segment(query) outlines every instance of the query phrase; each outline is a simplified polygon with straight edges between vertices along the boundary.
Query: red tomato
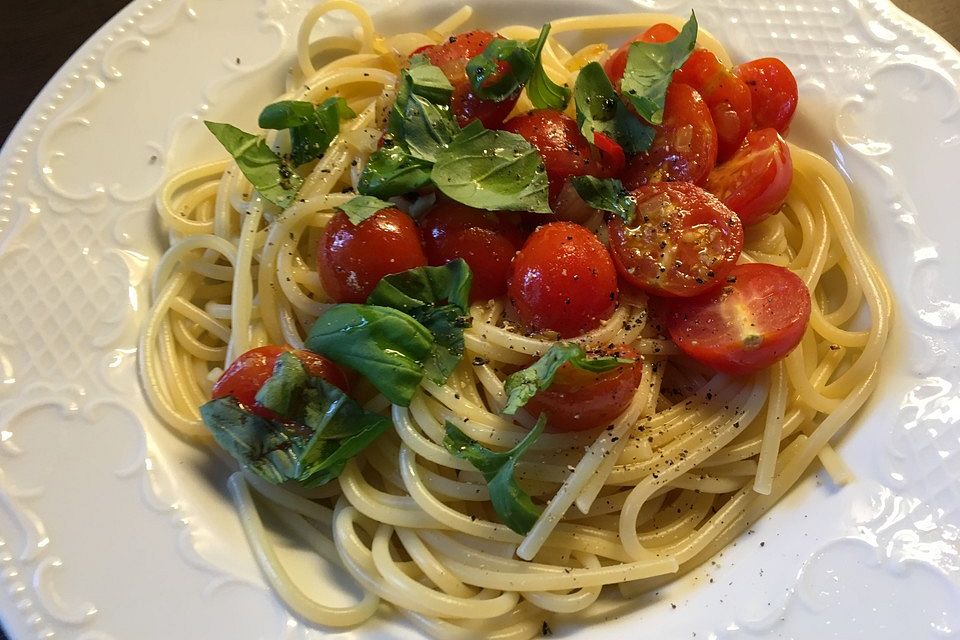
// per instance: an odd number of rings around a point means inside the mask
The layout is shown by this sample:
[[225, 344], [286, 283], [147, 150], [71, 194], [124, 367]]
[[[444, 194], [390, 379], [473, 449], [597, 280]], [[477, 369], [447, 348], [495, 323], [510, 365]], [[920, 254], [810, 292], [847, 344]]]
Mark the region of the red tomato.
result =
[[614, 169], [588, 141], [582, 134], [575, 120], [558, 111], [541, 109], [513, 118], [504, 124], [503, 129], [520, 135], [538, 150], [544, 161], [549, 183], [549, 196], [551, 204], [555, 203], [567, 179], [573, 176], [589, 175], [599, 177], [611, 177], [614, 173]]
[[527, 403], [526, 408], [533, 415], [548, 414], [547, 430], [551, 432], [583, 431], [610, 425], [629, 405], [641, 381], [642, 371], [642, 356], [629, 345], [622, 344], [598, 350], [595, 356], [611, 356], [634, 359], [633, 364], [624, 364], [608, 372], [599, 374], [584, 371], [567, 363], [558, 370], [553, 382], [548, 388], [539, 392]]
[[671, 297], [688, 297], [698, 295], [718, 285], [737, 261], [743, 245], [743, 229], [737, 215], [711, 194], [689, 183], [660, 183], [642, 187], [632, 193], [637, 202], [633, 226], [629, 227], [617, 216], [612, 216], [608, 223], [610, 250], [618, 269], [627, 282], [653, 295]]
[[439, 266], [458, 258], [464, 259], [470, 267], [473, 277], [470, 297], [472, 301], [486, 300], [504, 295], [513, 257], [523, 244], [525, 235], [519, 224], [519, 215], [506, 212], [493, 212], [476, 209], [451, 200], [440, 200], [421, 218], [420, 224], [424, 237], [424, 248], [430, 264]]
[[[464, 127], [474, 120], [478, 120], [487, 128], [498, 128], [513, 109], [520, 95], [520, 91], [499, 102], [480, 98], [474, 94], [471, 84], [466, 74], [466, 66], [470, 59], [482, 53], [488, 44], [501, 36], [487, 31], [473, 31], [450, 37], [448, 41], [434, 46], [422, 47], [413, 53], [426, 55], [430, 62], [441, 69], [454, 88], [451, 100], [451, 108], [460, 126]], [[497, 74], [493, 74], [491, 79], [495, 79], [499, 73], [509, 73], [509, 64], [502, 62], [498, 67]]]
[[704, 296], [672, 301], [667, 317], [667, 326], [672, 339], [682, 351], [696, 360], [720, 371], [740, 375], [758, 371], [785, 357], [800, 341], [808, 324], [811, 308], [810, 295], [803, 281], [788, 269], [774, 265], [754, 263], [735, 266], [727, 275], [726, 285]]
[[621, 178], [626, 189], [634, 189], [646, 184], [658, 182], [686, 181], [701, 184], [713, 168], [717, 158], [717, 134], [709, 110], [700, 95], [688, 85], [673, 83], [667, 91], [663, 123], [657, 126], [656, 136], [650, 148], [629, 161]]
[[302, 362], [309, 374], [321, 378], [345, 392], [349, 392], [349, 384], [344, 374], [335, 363], [322, 356], [306, 350], [294, 350], [289, 346], [269, 345], [252, 349], [244, 353], [227, 368], [213, 387], [212, 398], [216, 399], [230, 396], [251, 412], [266, 418], [273, 419], [277, 417], [274, 413], [257, 405], [255, 398], [256, 394], [273, 373], [276, 362], [280, 355], [286, 352], [291, 352]]
[[717, 167], [708, 178], [706, 188], [737, 214], [745, 225], [753, 224], [780, 210], [787, 196], [793, 177], [792, 162], [788, 146], [772, 127], [749, 133], [742, 146], [733, 157]]
[[758, 129], [772, 127], [781, 133], [786, 134], [798, 103], [798, 89], [795, 77], [786, 65], [778, 58], [763, 58], [742, 64], [736, 68], [736, 73], [746, 84], [750, 91], [752, 99], [752, 111], [754, 127]]
[[691, 86], [700, 94], [709, 109], [717, 132], [718, 146], [717, 158], [721, 161], [731, 156], [739, 147], [746, 134], [750, 131], [752, 122], [751, 105], [751, 93], [744, 81], [723, 65], [712, 52], [705, 49], [696, 49], [681, 68], [674, 73], [673, 81]]
[[662, 43], [668, 42], [674, 39], [679, 35], [679, 31], [667, 23], [659, 23], [652, 26], [623, 45], [609, 57], [604, 66], [605, 72], [613, 84], [619, 88], [619, 84], [623, 77], [630, 47], [633, 42]]
[[350, 222], [344, 213], [338, 212], [326, 226], [318, 245], [318, 270], [324, 290], [336, 302], [363, 303], [384, 276], [428, 264], [421, 245], [420, 232], [411, 218], [395, 207], [381, 210], [357, 225]]
[[539, 227], [528, 239], [514, 260], [508, 287], [509, 298], [521, 321], [528, 327], [536, 331], [553, 330], [563, 337], [577, 336], [597, 327], [612, 314], [617, 305], [619, 294], [616, 271], [607, 251], [595, 236], [584, 227], [570, 222], [553, 222]]

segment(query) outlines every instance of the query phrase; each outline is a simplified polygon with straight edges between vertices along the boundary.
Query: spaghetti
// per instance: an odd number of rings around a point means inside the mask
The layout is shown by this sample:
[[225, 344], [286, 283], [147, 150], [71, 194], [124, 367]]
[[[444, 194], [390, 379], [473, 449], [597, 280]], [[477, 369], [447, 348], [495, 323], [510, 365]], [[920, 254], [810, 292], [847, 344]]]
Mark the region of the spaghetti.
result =
[[[520, 484], [547, 507], [526, 537], [495, 521], [482, 474], [442, 446], [446, 420], [486, 447], [502, 449], [517, 445], [532, 424], [528, 416], [503, 417], [505, 373], [543, 354], [555, 341], [517, 332], [502, 299], [472, 305], [473, 326], [465, 331], [466, 355], [445, 385], [424, 381], [409, 407], [394, 406], [372, 391], [364, 397], [366, 409], [390, 415], [394, 428], [349, 462], [337, 480], [310, 492], [273, 485], [243, 471], [232, 475], [229, 486], [264, 577], [292, 610], [310, 622], [332, 626], [355, 626], [373, 615], [384, 599], [425, 633], [442, 638], [527, 638], [539, 633], [545, 616], [588, 610], [606, 585], [619, 585], [624, 595], [636, 594], [697, 565], [746, 529], [791, 488], [816, 458], [840, 484], [851, 476], [830, 444], [874, 390], [890, 322], [891, 302], [882, 279], [852, 229], [855, 206], [842, 177], [825, 159], [792, 146], [793, 183], [782, 211], [747, 230], [741, 261], [779, 264], [799, 275], [812, 293], [811, 323], [799, 346], [786, 359], [756, 376], [732, 377], [712, 372], [683, 356], [648, 323], [645, 298], [626, 299], [603, 326], [573, 340], [586, 345], [627, 342], [644, 356], [641, 382], [627, 409], [606, 431], [543, 435], [517, 466]], [[315, 268], [318, 239], [337, 206], [349, 201], [366, 159], [376, 148], [403, 61], [417, 48], [441, 42], [471, 18], [467, 7], [423, 33], [380, 36], [366, 12], [348, 0], [332, 0], [309, 11], [298, 34], [297, 63], [284, 98], [317, 102], [342, 96], [356, 113], [305, 177], [296, 202], [283, 210], [263, 199], [230, 160], [191, 168], [167, 180], [156, 202], [171, 243], [152, 279], [153, 306], [141, 337], [140, 364], [145, 393], [162, 419], [182, 435], [209, 441], [198, 414], [222, 368], [253, 346], [285, 343], [301, 349], [310, 324], [330, 306]], [[306, 594], [290, 580], [266, 534], [260, 511], [268, 510], [327, 560], [346, 569], [365, 592], [358, 604], [340, 608], [325, 605], [323, 594]], [[574, 31], [594, 32], [680, 22], [669, 15], [630, 14], [561, 19], [552, 23], [552, 36]], [[603, 44], [571, 52], [551, 36], [543, 51], [543, 66], [554, 80], [572, 85], [580, 67], [608, 55]], [[310, 40], [314, 25], [325, 13], [349, 11], [359, 22], [359, 37]], [[727, 65], [730, 59], [716, 40], [701, 31], [698, 41]], [[536, 38], [536, 29], [513, 25], [499, 30], [507, 38]], [[319, 68], [315, 61], [335, 51], [345, 54]], [[513, 113], [533, 108], [524, 92]]]

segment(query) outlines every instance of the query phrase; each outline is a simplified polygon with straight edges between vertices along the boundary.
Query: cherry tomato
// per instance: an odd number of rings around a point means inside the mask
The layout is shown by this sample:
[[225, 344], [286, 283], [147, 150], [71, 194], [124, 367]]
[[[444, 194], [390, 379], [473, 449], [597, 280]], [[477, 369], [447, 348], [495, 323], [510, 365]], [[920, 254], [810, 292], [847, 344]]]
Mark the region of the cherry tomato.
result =
[[[451, 37], [445, 42], [434, 46], [422, 47], [413, 53], [426, 55], [430, 62], [441, 69], [454, 88], [451, 100], [451, 108], [460, 126], [464, 127], [474, 120], [478, 120], [487, 128], [498, 128], [513, 109], [520, 95], [519, 90], [501, 102], [479, 98], [473, 91], [470, 81], [466, 74], [466, 66], [470, 59], [482, 53], [488, 44], [501, 36], [487, 31], [472, 31]], [[490, 75], [490, 82], [495, 81], [499, 74], [510, 72], [509, 64], [501, 62], [496, 73]]]
[[703, 293], [721, 283], [740, 255], [743, 242], [743, 229], [737, 215], [711, 194], [689, 183], [660, 183], [642, 187], [632, 193], [637, 202], [632, 226], [628, 226], [617, 216], [612, 216], [608, 223], [611, 254], [620, 273], [627, 282], [653, 295], [671, 297], [689, 297]]
[[786, 65], [778, 58], [763, 58], [742, 64], [736, 68], [736, 73], [746, 84], [750, 91], [752, 99], [752, 114], [754, 127], [758, 129], [773, 127], [781, 133], [786, 134], [796, 109], [798, 101], [798, 89], [795, 77]]
[[715, 165], [717, 154], [717, 133], [708, 108], [698, 93], [688, 85], [672, 83], [666, 94], [664, 118], [649, 149], [629, 160], [621, 178], [625, 187], [632, 190], [643, 185], [658, 182], [684, 181], [702, 184]]
[[327, 225], [319, 242], [318, 253], [318, 270], [324, 290], [336, 302], [363, 303], [384, 276], [428, 264], [421, 245], [420, 232], [411, 218], [397, 208], [388, 208], [379, 211], [357, 225], [352, 224], [343, 212], [337, 213]]
[[727, 274], [726, 285], [704, 296], [671, 302], [667, 317], [667, 326], [672, 339], [682, 351], [696, 360], [720, 371], [738, 375], [751, 373], [767, 367], [786, 356], [800, 341], [808, 324], [811, 308], [810, 295], [803, 281], [788, 269], [770, 264], [753, 263], [737, 265]]
[[605, 72], [613, 84], [618, 88], [624, 74], [630, 46], [633, 42], [662, 43], [668, 42], [676, 38], [680, 34], [677, 29], [665, 23], [659, 23], [652, 26], [623, 45], [609, 57], [604, 66]]
[[541, 109], [513, 118], [504, 124], [503, 129], [520, 135], [538, 150], [544, 161], [549, 184], [549, 196], [551, 204], [555, 203], [567, 179], [573, 176], [591, 175], [597, 177], [611, 177], [615, 173], [613, 165], [604, 159], [596, 148], [591, 146], [578, 127], [575, 120], [558, 111]]
[[535, 331], [553, 330], [563, 337], [577, 336], [597, 327], [612, 314], [617, 305], [619, 293], [615, 268], [606, 249], [592, 233], [582, 226], [568, 222], [553, 222], [539, 227], [528, 239], [514, 260], [508, 287], [509, 298], [521, 321]]
[[721, 63], [713, 53], [705, 49], [696, 49], [680, 69], [674, 73], [673, 81], [691, 86], [701, 95], [709, 110], [717, 132], [718, 146], [717, 158], [721, 161], [731, 156], [738, 148], [752, 125], [751, 102], [751, 93], [744, 81]]
[[519, 224], [519, 215], [506, 212], [492, 212], [475, 209], [454, 201], [445, 199], [437, 202], [419, 221], [423, 232], [425, 251], [430, 265], [442, 265], [457, 258], [463, 258], [470, 267], [473, 277], [470, 297], [472, 301], [485, 300], [505, 295], [511, 262], [523, 243], [525, 235]]
[[633, 364], [625, 364], [605, 373], [598, 374], [585, 371], [567, 363], [558, 370], [553, 382], [548, 388], [539, 392], [528, 401], [526, 408], [533, 415], [548, 414], [547, 430], [551, 432], [583, 431], [610, 425], [629, 405], [641, 381], [642, 373], [642, 356], [629, 345], [622, 344], [601, 349], [591, 356], [611, 356], [634, 359]]
[[748, 133], [741, 147], [734, 156], [713, 170], [708, 178], [706, 187], [739, 216], [744, 225], [754, 224], [779, 211], [785, 200], [791, 185], [793, 175], [792, 162], [788, 146], [773, 127]]
[[224, 372], [215, 384], [212, 391], [212, 398], [216, 399], [231, 396], [246, 409], [265, 418], [273, 419], [278, 416], [272, 412], [257, 405], [255, 398], [257, 393], [266, 381], [272, 376], [276, 362], [280, 355], [286, 352], [292, 352], [303, 364], [309, 374], [320, 378], [348, 393], [350, 387], [344, 374], [335, 363], [322, 356], [306, 350], [294, 350], [289, 346], [268, 345], [249, 350], [236, 359]]

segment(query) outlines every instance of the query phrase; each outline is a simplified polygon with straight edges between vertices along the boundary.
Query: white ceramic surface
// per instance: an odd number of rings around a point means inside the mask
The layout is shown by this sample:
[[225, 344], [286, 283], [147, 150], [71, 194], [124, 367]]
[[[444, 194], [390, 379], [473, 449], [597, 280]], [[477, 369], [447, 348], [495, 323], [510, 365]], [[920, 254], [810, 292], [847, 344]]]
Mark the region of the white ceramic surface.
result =
[[[0, 155], [0, 616], [14, 639], [295, 639], [328, 636], [290, 616], [264, 587], [224, 493], [225, 467], [167, 433], [145, 404], [135, 375], [136, 335], [148, 301], [146, 283], [162, 247], [151, 198], [165, 172], [220, 153], [198, 120], [206, 116], [251, 126], [258, 108], [279, 91], [303, 3], [292, 0], [137, 0], [98, 32], [58, 73], [23, 118]], [[960, 157], [960, 54], [884, 0], [697, 0], [699, 22], [726, 42], [737, 60], [777, 54], [795, 69], [801, 88], [801, 108], [790, 139], [825, 154], [848, 175], [860, 203], [858, 229], [881, 263], [896, 295], [896, 322], [880, 388], [839, 445], [859, 480], [840, 490], [815, 473], [720, 557], [659, 592], [590, 620], [566, 621], [553, 627], [559, 637], [923, 639], [960, 636], [960, 252], [950, 249], [960, 228], [956, 211]], [[686, 14], [689, 0], [548, 0], [524, 2], [484, 1], [474, 24], [495, 27], [505, 21], [535, 23], [573, 13], [657, 10]], [[427, 23], [458, 4], [450, 0], [368, 2], [391, 14], [387, 29], [410, 28]], [[416, 637], [386, 613], [372, 625], [331, 635], [347, 638]], [[333, 583], [339, 578], [291, 542], [288, 555], [306, 582]], [[349, 23], [330, 18], [322, 28], [345, 29]]]

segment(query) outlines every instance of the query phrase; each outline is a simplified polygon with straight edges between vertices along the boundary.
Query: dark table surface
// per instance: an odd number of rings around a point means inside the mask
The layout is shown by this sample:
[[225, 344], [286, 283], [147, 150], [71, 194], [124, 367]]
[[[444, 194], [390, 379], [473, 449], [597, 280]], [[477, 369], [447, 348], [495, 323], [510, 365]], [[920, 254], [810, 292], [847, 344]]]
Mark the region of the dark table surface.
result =
[[[34, 0], [15, 4], [6, 8], [0, 26], [0, 84], [4, 88], [4, 95], [0, 102], [0, 141], [4, 141], [32, 100], [48, 80], [75, 50], [100, 26], [126, 4], [126, 0], [72, 0], [67, 11], [63, 0]], [[956, 47], [960, 47], [960, 9], [956, 0], [894, 0], [895, 4], [937, 31]], [[7, 638], [0, 629], [0, 639]]]

